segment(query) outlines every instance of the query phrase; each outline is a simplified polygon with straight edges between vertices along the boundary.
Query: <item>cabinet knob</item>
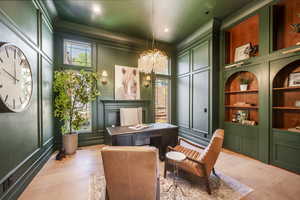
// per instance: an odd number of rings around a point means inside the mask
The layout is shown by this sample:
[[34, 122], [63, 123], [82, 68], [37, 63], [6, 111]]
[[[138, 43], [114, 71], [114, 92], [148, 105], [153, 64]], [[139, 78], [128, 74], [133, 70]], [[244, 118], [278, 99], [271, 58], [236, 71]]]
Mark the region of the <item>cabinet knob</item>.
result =
[[204, 112], [206, 113], [207, 112], [207, 108], [204, 108]]

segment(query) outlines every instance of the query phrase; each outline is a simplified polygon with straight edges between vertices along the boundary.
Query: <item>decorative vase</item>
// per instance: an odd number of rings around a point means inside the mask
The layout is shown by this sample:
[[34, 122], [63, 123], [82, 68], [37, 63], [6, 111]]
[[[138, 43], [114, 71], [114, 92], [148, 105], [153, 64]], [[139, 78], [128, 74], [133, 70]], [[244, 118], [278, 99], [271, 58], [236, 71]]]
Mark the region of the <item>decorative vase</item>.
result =
[[248, 87], [248, 84], [240, 84], [240, 90], [242, 91], [246, 91]]
[[69, 134], [63, 135], [63, 147], [65, 151], [65, 154], [70, 155], [75, 154], [78, 146], [78, 134], [76, 133], [71, 133], [73, 134]]

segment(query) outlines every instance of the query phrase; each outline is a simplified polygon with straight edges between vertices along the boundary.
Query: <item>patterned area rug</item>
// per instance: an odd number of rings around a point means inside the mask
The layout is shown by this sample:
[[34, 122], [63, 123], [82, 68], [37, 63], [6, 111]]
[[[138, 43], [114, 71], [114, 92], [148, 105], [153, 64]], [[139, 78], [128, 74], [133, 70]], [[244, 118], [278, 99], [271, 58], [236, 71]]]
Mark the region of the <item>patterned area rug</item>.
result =
[[[204, 182], [188, 175], [184, 174], [179, 177], [178, 183], [182, 188], [186, 196], [181, 195], [177, 195], [177, 200], [193, 200], [197, 199], [206, 200], [238, 200], [247, 195], [254, 190], [234, 179], [224, 175], [220, 173], [218, 173], [219, 178], [211, 174], [210, 180], [210, 184], [212, 189], [212, 195], [208, 195]], [[89, 200], [105, 200], [105, 177], [95, 174], [90, 176], [89, 195]], [[169, 174], [165, 180], [161, 175], [160, 180], [160, 192], [161, 190], [160, 199], [163, 200], [167, 200], [171, 199], [171, 193], [166, 192], [171, 184], [173, 183], [173, 178], [171, 173], [167, 173]]]

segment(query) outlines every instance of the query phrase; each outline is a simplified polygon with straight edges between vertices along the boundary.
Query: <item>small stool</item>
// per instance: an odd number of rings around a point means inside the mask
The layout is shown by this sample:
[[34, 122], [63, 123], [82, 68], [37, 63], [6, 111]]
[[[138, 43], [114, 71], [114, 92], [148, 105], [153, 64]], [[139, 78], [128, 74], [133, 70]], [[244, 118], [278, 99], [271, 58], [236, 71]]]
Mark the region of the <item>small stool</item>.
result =
[[179, 186], [176, 180], [179, 174], [178, 173], [178, 164], [186, 159], [186, 155], [180, 152], [172, 151], [171, 151], [166, 154], [166, 158], [172, 161], [171, 163], [172, 163], [174, 168], [173, 173], [173, 184], [171, 185], [170, 186], [167, 191], [168, 193], [173, 187], [173, 192], [172, 197], [173, 195], [173, 200], [176, 200], [176, 196], [178, 188], [179, 188], [179, 191], [183, 194], [181, 195], [185, 196], [183, 189]]

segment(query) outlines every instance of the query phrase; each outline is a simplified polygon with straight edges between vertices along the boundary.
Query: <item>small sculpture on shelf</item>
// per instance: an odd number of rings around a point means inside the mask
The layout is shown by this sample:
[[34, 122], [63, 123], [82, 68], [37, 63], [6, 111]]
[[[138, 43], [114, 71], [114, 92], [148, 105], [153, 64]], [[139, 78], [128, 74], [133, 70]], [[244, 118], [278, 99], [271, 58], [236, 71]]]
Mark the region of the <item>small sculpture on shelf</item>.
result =
[[295, 107], [300, 107], [300, 100], [296, 100], [295, 103]]
[[249, 55], [249, 57], [251, 57], [255, 56], [258, 52], [259, 46], [257, 45], [252, 45], [250, 42], [250, 46], [249, 46], [245, 49], [244, 53]]
[[[298, 33], [300, 33], [300, 23], [296, 23], [294, 24], [290, 24], [291, 28], [292, 28], [293, 32]], [[300, 13], [299, 13], [297, 15], [300, 19]]]
[[234, 60], [236, 62], [247, 59], [249, 59], [249, 58], [254, 56], [258, 53], [259, 47], [258, 45], [252, 45], [251, 43], [247, 43], [247, 44], [240, 46], [235, 49], [235, 53]]

